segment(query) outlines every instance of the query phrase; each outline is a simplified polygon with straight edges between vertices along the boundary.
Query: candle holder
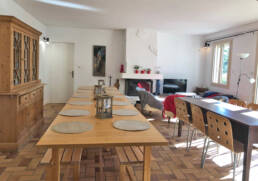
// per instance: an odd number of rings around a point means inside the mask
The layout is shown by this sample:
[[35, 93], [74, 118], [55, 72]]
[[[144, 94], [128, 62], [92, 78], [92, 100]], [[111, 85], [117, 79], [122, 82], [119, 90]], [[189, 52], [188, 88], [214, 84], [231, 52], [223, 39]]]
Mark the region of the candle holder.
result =
[[98, 85], [104, 86], [105, 85], [105, 81], [102, 79], [100, 80], [98, 80]]
[[102, 85], [95, 85], [94, 88], [94, 99], [96, 99], [96, 97], [102, 94], [103, 90]]
[[112, 96], [104, 95], [100, 95], [96, 97], [96, 118], [102, 119], [111, 118], [112, 118], [112, 110], [113, 102], [113, 98]]

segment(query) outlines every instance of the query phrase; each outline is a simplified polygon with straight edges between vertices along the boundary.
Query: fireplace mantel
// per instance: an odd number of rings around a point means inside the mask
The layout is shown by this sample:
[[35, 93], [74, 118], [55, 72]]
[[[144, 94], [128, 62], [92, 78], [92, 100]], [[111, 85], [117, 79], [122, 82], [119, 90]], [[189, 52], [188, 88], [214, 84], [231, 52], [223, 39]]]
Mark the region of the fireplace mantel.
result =
[[159, 80], [163, 79], [163, 75], [159, 74], [143, 74], [137, 73], [139, 74], [131, 73], [121, 73], [120, 76], [121, 79], [138, 79], [153, 80]]

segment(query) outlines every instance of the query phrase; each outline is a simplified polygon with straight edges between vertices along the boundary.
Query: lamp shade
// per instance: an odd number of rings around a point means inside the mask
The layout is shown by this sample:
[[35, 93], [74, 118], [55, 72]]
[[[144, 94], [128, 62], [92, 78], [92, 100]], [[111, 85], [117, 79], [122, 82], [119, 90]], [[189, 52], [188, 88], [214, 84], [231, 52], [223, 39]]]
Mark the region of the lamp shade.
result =
[[248, 53], [240, 53], [239, 55], [241, 60], [248, 58], [250, 54]]

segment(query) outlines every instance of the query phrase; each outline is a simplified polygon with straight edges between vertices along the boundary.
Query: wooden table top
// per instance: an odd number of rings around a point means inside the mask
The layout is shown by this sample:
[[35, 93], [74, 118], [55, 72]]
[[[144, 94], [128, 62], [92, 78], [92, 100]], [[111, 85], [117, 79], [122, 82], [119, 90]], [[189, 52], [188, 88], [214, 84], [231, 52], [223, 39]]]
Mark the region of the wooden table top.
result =
[[[181, 99], [189, 103], [194, 104], [208, 111], [214, 112], [231, 120], [233, 120], [241, 124], [252, 127], [258, 127], [258, 117], [253, 117], [242, 114], [243, 113], [251, 112], [253, 110], [245, 109], [241, 109], [241, 107], [236, 106], [226, 103], [218, 101], [216, 102], [210, 102], [210, 103], [203, 101], [206, 100], [210, 100], [212, 99], [202, 98], [202, 99], [186, 97], [183, 97], [179, 99]], [[232, 106], [232, 108], [238, 108], [242, 110], [233, 110], [225, 107], [228, 106]]]
[[[70, 98], [68, 102], [77, 100], [82, 101], [90, 101], [94, 103], [92, 105], [82, 106], [78, 106], [66, 104], [62, 110], [71, 109], [77, 109], [88, 110], [90, 113], [90, 115], [81, 117], [69, 117], [58, 115], [41, 138], [37, 144], [37, 146], [44, 147], [74, 147], [107, 146], [112, 146], [121, 145], [119, 146], [136, 145], [150, 146], [161, 145], [168, 145], [168, 142], [154, 126], [150, 123], [150, 129], [143, 131], [125, 131], [117, 129], [113, 127], [112, 123], [117, 120], [134, 120], [147, 121], [145, 117], [140, 113], [136, 116], [119, 116], [113, 115], [113, 118], [107, 119], [99, 119], [95, 118], [96, 109], [95, 106], [95, 102], [93, 99], [93, 90], [87, 91], [91, 98]], [[51, 127], [56, 124], [62, 122], [69, 122], [71, 121], [79, 121], [91, 123], [94, 126], [92, 130], [83, 133], [77, 134], [63, 134], [57, 133], [51, 130]], [[127, 98], [121, 94], [118, 90], [114, 89], [108, 89], [108, 93], [115, 95], [123, 96], [116, 99], [114, 96], [113, 100], [124, 101], [129, 102]], [[113, 106], [113, 110], [118, 109], [129, 109], [138, 110], [131, 104], [125, 106]]]

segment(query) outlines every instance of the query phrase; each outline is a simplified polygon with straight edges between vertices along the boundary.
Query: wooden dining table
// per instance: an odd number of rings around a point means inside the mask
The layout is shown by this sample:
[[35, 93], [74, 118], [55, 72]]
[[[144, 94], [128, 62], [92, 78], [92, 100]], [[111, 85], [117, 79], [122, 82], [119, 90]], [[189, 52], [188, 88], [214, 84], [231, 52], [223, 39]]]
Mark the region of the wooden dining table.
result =
[[[258, 143], [258, 112], [250, 110], [246, 108], [241, 107], [218, 101], [211, 99], [206, 99], [204, 98], [200, 99], [198, 98], [182, 97], [181, 100], [187, 102], [188, 106], [188, 112], [191, 117], [191, 113], [190, 104], [198, 105], [202, 110], [204, 114], [204, 118], [206, 118], [206, 111], [210, 111], [225, 117], [231, 121], [233, 131], [233, 135], [234, 139], [240, 142], [244, 145], [244, 151], [243, 170], [242, 181], [249, 181], [249, 176], [251, 160], [253, 145], [254, 144]], [[178, 129], [181, 131], [182, 127]], [[205, 119], [206, 123], [208, 121]]]
[[[130, 103], [128, 99], [115, 88], [106, 88], [107, 94], [112, 95], [114, 100], [128, 102], [128, 105], [118, 106], [113, 106], [113, 110], [120, 109], [126, 109], [135, 110], [139, 113], [135, 116], [123, 116], [113, 115], [113, 117], [108, 119], [98, 119], [95, 117], [96, 111], [95, 102], [93, 98], [93, 87], [84, 87], [75, 93], [78, 95], [88, 95], [90, 98], [78, 98], [72, 97], [67, 101], [89, 101], [93, 103], [90, 105], [82, 106], [66, 104], [62, 110], [73, 109], [87, 110], [91, 115], [78, 117], [71, 117], [58, 115], [37, 143], [37, 147], [52, 148], [52, 162], [49, 175], [51, 175], [52, 181], [60, 181], [60, 165], [59, 150], [63, 148], [73, 148], [104, 147], [127, 146], [144, 146], [144, 168], [143, 181], [150, 181], [151, 175], [151, 150], [152, 146], [159, 146], [168, 145], [168, 142], [156, 128], [151, 123], [149, 129], [142, 131], [125, 131], [114, 128], [113, 123], [118, 120], [137, 120], [147, 122], [147, 119]], [[79, 134], [64, 134], [55, 132], [51, 129], [56, 124], [64, 122], [72, 122], [77, 121], [89, 123], [93, 125], [93, 129]]]

